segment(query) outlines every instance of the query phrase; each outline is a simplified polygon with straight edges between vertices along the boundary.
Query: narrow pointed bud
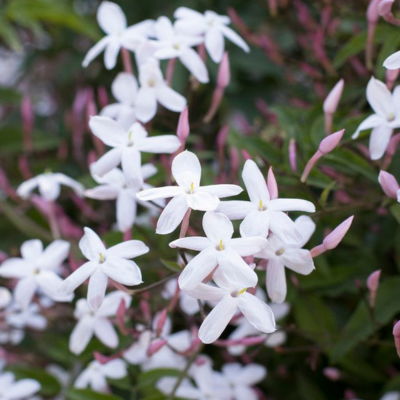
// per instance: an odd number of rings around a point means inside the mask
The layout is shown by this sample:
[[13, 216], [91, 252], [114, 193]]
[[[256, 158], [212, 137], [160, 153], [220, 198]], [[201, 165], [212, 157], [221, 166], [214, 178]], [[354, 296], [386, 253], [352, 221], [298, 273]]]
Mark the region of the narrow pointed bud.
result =
[[332, 89], [329, 93], [325, 100], [323, 104], [323, 109], [325, 113], [330, 114], [334, 114], [336, 111], [343, 92], [344, 86], [344, 80], [340, 79]]
[[177, 135], [180, 140], [182, 145], [184, 145], [185, 144], [190, 132], [189, 117], [188, 107], [184, 107], [186, 108], [181, 112], [178, 123], [177, 130]]
[[379, 2], [378, 9], [378, 14], [383, 17], [387, 16], [392, 14], [392, 7], [394, 3], [395, 0], [382, 0]]
[[387, 172], [382, 170], [379, 174], [378, 178], [379, 184], [380, 184], [382, 189], [387, 196], [391, 198], [397, 199], [397, 193], [400, 188], [398, 183], [395, 177], [391, 174]]
[[297, 152], [296, 143], [295, 139], [290, 139], [288, 148], [289, 158], [289, 163], [291, 168], [293, 172], [297, 172]]
[[125, 323], [125, 318], [127, 310], [126, 303], [124, 299], [121, 299], [121, 300], [116, 313], [116, 318], [117, 324], [120, 330], [124, 335], [128, 335], [128, 330]]
[[164, 308], [159, 314], [157, 318], [155, 329], [157, 337], [161, 335], [162, 331], [167, 320], [168, 312], [167, 308]]
[[340, 379], [341, 377], [341, 372], [337, 368], [331, 367], [327, 367], [323, 369], [323, 373], [326, 377], [332, 381], [336, 381]]
[[227, 87], [230, 82], [230, 77], [231, 79], [230, 72], [230, 66], [229, 57], [227, 52], [225, 52], [222, 59], [220, 64], [219, 67], [217, 79], [217, 86], [223, 88]]
[[398, 69], [386, 69], [386, 84], [389, 90], [392, 90], [397, 79], [399, 75], [400, 70]]
[[33, 128], [34, 124], [34, 114], [33, 110], [32, 103], [29, 96], [24, 96], [21, 103], [21, 112], [23, 127], [23, 145], [25, 151], [32, 151], [33, 146], [32, 135]]
[[367, 32], [366, 56], [366, 65], [368, 70], [371, 70], [373, 65], [373, 58], [374, 46], [373, 42], [374, 40], [377, 22], [379, 18], [378, 6], [381, 0], [371, 0], [367, 10], [368, 31]]
[[382, 270], [377, 270], [372, 273], [371, 273], [367, 279], [367, 285], [369, 292], [369, 302], [371, 307], [374, 307], [376, 298], [377, 291], [379, 286], [381, 271]]
[[397, 354], [400, 358], [400, 321], [397, 321], [393, 328], [392, 334], [393, 332], [394, 341], [397, 353]]
[[344, 221], [340, 224], [329, 234], [324, 238], [323, 243], [326, 248], [326, 249], [331, 250], [337, 247], [344, 237], [349, 229], [353, 221], [354, 217], [355, 216], [351, 216]]
[[380, 3], [383, 0], [371, 0], [369, 5], [367, 9], [367, 19], [369, 23], [376, 23], [378, 20], [380, 15], [379, 14], [379, 9], [378, 7]]
[[156, 353], [167, 344], [167, 341], [164, 339], [155, 339], [150, 345], [147, 350], [147, 355], [150, 357]]
[[305, 182], [310, 173], [312, 169], [316, 164], [320, 158], [333, 150], [337, 147], [344, 134], [345, 130], [343, 129], [329, 135], [320, 142], [319, 147], [316, 153], [310, 158], [305, 167], [303, 173], [301, 177], [301, 182]]
[[270, 194], [271, 199], [275, 199], [278, 198], [278, 188], [274, 173], [272, 167], [270, 167], [268, 172], [267, 179], [267, 184], [268, 190]]

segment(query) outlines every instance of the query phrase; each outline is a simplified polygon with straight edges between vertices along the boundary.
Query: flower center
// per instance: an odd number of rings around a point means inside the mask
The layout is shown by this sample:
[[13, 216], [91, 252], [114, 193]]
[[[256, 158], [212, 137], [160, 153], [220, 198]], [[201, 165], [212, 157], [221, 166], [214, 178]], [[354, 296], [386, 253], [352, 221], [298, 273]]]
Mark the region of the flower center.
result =
[[390, 113], [387, 117], [387, 120], [390, 122], [394, 120], [395, 119], [395, 115], [394, 113]]
[[149, 78], [147, 82], [147, 85], [150, 87], [155, 87], [156, 85], [156, 80], [153, 78]]
[[180, 50], [180, 43], [176, 42], [175, 42], [172, 47], [176, 50]]
[[281, 248], [279, 249], [274, 253], [278, 256], [281, 256], [285, 251], [285, 249], [283, 248]]
[[258, 210], [261, 211], [265, 211], [267, 208], [264, 203], [263, 200], [259, 200], [258, 206]]
[[224, 244], [222, 239], [221, 238], [218, 244], [217, 249], [219, 251], [221, 251], [225, 249], [225, 248]]
[[104, 254], [103, 253], [99, 253], [99, 262], [100, 264], [104, 263], [106, 259]]
[[237, 297], [244, 294], [247, 290], [247, 288], [243, 288], [243, 289], [236, 291], [230, 294], [234, 297]]
[[134, 145], [133, 137], [133, 133], [134, 132], [130, 131], [128, 133], [128, 147], [133, 147]]
[[188, 192], [189, 194], [193, 194], [195, 191], [195, 186], [194, 182], [191, 182], [190, 186], [189, 187]]

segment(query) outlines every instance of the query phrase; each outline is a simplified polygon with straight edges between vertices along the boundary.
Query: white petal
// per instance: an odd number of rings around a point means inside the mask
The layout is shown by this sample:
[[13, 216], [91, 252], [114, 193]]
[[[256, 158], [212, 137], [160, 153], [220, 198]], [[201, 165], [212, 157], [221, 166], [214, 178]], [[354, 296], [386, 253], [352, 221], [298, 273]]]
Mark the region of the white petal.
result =
[[259, 236], [264, 237], [268, 237], [270, 218], [269, 220], [270, 213], [263, 211], [259, 211], [256, 209], [251, 210], [245, 217], [240, 225], [240, 232], [241, 236], [246, 237]]
[[56, 240], [49, 244], [39, 259], [40, 267], [46, 269], [57, 269], [67, 257], [69, 252], [70, 247], [70, 243], [66, 241], [62, 240]]
[[173, 135], [158, 135], [160, 136], [149, 137], [140, 143], [139, 147], [140, 151], [154, 153], [173, 153], [179, 148], [181, 144], [177, 136]]
[[157, 19], [157, 20], [154, 26], [155, 32], [157, 39], [162, 40], [168, 40], [173, 38], [174, 34], [174, 32], [173, 27], [171, 22], [167, 17], [163, 16], [162, 16]]
[[81, 266], [77, 269], [69, 276], [65, 280], [60, 288], [60, 292], [67, 293], [71, 293], [79, 286], [88, 279], [95, 270], [97, 266], [97, 263], [91, 262], [87, 262]]
[[292, 221], [288, 215], [283, 212], [277, 211], [271, 211], [270, 216], [270, 230], [275, 234], [285, 243], [297, 243], [301, 242], [302, 238], [300, 234], [297, 230], [294, 221]]
[[205, 191], [198, 191], [194, 193], [186, 196], [187, 203], [190, 208], [194, 210], [205, 211], [214, 211], [217, 207], [220, 201], [216, 196], [212, 194]]
[[211, 243], [208, 239], [204, 237], [192, 236], [193, 237], [188, 237], [182, 238], [175, 240], [168, 245], [173, 248], [179, 247], [177, 248], [183, 248], [191, 250], [199, 251], [203, 250], [211, 245]]
[[396, 115], [395, 114], [394, 106], [391, 93], [385, 84], [372, 76], [368, 83], [366, 92], [366, 96], [369, 103], [375, 112], [379, 115], [385, 118]]
[[21, 245], [21, 254], [24, 259], [31, 260], [35, 260], [40, 256], [43, 251], [43, 245], [41, 241], [37, 239], [34, 239], [26, 241]]
[[239, 47], [246, 52], [249, 52], [249, 48], [246, 42], [235, 32], [230, 28], [222, 25], [221, 29], [225, 37], [235, 44]]
[[109, 70], [115, 67], [117, 60], [118, 54], [121, 46], [120, 45], [120, 41], [117, 39], [112, 38], [107, 45], [105, 49], [104, 55], [104, 59], [105, 67]]
[[186, 99], [180, 94], [166, 85], [164, 84], [157, 88], [156, 92], [157, 100], [166, 108], [172, 111], [177, 112], [182, 112], [186, 105]]
[[204, 191], [214, 195], [218, 197], [219, 198], [223, 198], [227, 197], [234, 196], [242, 192], [243, 190], [240, 186], [231, 184], [216, 184], [218, 185], [213, 185], [201, 186], [198, 190], [202, 192]]
[[94, 46], [90, 48], [82, 62], [82, 65], [85, 69], [93, 60], [93, 59], [97, 57], [105, 48], [110, 41], [110, 37], [104, 37], [94, 45]]
[[69, 346], [70, 351], [75, 354], [80, 354], [86, 347], [91, 339], [93, 335], [93, 318], [83, 318], [79, 320], [72, 333], [70, 337]]
[[361, 131], [369, 129], [374, 128], [382, 124], [384, 120], [383, 119], [382, 117], [376, 114], [372, 114], [374, 115], [371, 115], [361, 122], [354, 134], [352, 136], [353, 139], [356, 139]]
[[84, 191], [84, 189], [83, 185], [66, 175], [61, 173], [55, 173], [54, 176], [59, 183], [63, 185], [71, 188], [77, 195], [82, 196]]
[[149, 252], [149, 248], [141, 241], [137, 240], [129, 240], [118, 244], [111, 247], [107, 250], [107, 256], [109, 255], [113, 257], [128, 258], [126, 259], [134, 258]]
[[286, 266], [294, 271], [303, 275], [307, 275], [311, 273], [315, 269], [312, 257], [310, 251], [303, 249], [287, 248], [281, 257]]
[[199, 332], [199, 337], [202, 342], [208, 344], [213, 342], [218, 339], [234, 315], [237, 309], [237, 299], [227, 294], [213, 309], [208, 315], [205, 319], [200, 327]]
[[132, 286], [141, 284], [143, 282], [141, 272], [139, 268], [135, 262], [121, 258], [112, 257], [108, 257], [107, 262], [103, 265], [102, 269], [106, 275], [115, 281], [128, 286]]
[[37, 283], [42, 291], [51, 299], [55, 301], [62, 302], [70, 302], [73, 298], [73, 294], [69, 293], [64, 293], [59, 289], [63, 283], [63, 281], [55, 272], [51, 271], [43, 271], [36, 276]]
[[174, 178], [178, 185], [188, 190], [194, 186], [195, 190], [200, 185], [201, 173], [201, 167], [200, 162], [197, 156], [193, 153], [189, 151], [185, 150], [177, 155], [174, 159], [172, 163], [171, 168], [172, 174]]
[[125, 147], [122, 152], [121, 160], [121, 164], [124, 175], [126, 177], [126, 181], [135, 183], [135, 185], [142, 186], [143, 178], [141, 174], [141, 153], [134, 147]]
[[225, 296], [226, 292], [225, 290], [209, 284], [201, 283], [189, 291], [184, 291], [185, 294], [188, 294], [194, 298], [202, 300], [209, 301], [214, 303], [219, 301]]
[[222, 59], [224, 51], [224, 38], [222, 32], [215, 28], [208, 30], [205, 36], [205, 46], [211, 58], [214, 62], [219, 63]]
[[37, 288], [36, 280], [32, 277], [28, 277], [20, 280], [16, 286], [14, 290], [14, 297], [16, 302], [22, 309], [26, 309], [31, 302]]
[[218, 244], [221, 240], [225, 242], [230, 240], [232, 236], [234, 231], [232, 223], [227, 216], [221, 213], [213, 212], [206, 212], [203, 217], [203, 229], [208, 239], [213, 243]]
[[203, 83], [207, 83], [209, 81], [208, 72], [205, 65], [203, 61], [197, 53], [196, 51], [191, 48], [187, 48], [182, 52], [180, 56], [180, 60], [191, 73], [197, 80]]
[[90, 306], [93, 310], [97, 310], [100, 306], [103, 301], [106, 291], [108, 280], [107, 275], [98, 268], [89, 279], [87, 297], [88, 302]]
[[28, 198], [31, 193], [36, 187], [38, 184], [38, 178], [36, 177], [34, 178], [29, 179], [20, 185], [19, 185], [17, 189], [17, 193], [20, 197], [24, 198]]
[[256, 164], [253, 160], [247, 160], [243, 168], [242, 177], [251, 202], [258, 204], [261, 202], [265, 204], [270, 200], [270, 196], [265, 179], [260, 170]]
[[92, 260], [97, 261], [99, 260], [99, 255], [101, 254], [105, 255], [106, 249], [102, 241], [98, 235], [91, 229], [85, 226], [84, 230], [84, 234], [79, 243], [79, 246], [82, 253], [88, 260]]
[[105, 185], [101, 185], [91, 189], [87, 189], [85, 192], [85, 196], [93, 199], [102, 200], [113, 200], [117, 198], [119, 191], [117, 187], [106, 184]]
[[100, 5], [98, 9], [97, 15], [97, 19], [100, 26], [103, 31], [108, 34], [114, 34], [122, 32], [126, 27], [127, 24], [125, 16], [121, 8], [116, 4], [112, 2], [107, 1], [103, 1]]
[[158, 220], [156, 229], [156, 233], [161, 234], [166, 234], [170, 233], [176, 229], [179, 225], [183, 219], [185, 214], [188, 209], [188, 205], [184, 196], [177, 196], [172, 198], [162, 212]]
[[307, 216], [299, 216], [295, 221], [295, 225], [298, 232], [299, 232], [302, 239], [299, 243], [299, 247], [302, 247], [308, 242], [315, 230], [316, 225], [315, 224], [311, 218]]
[[309, 201], [301, 199], [283, 199], [277, 198], [279, 199], [274, 199], [270, 200], [268, 206], [271, 210], [282, 211], [296, 211], [311, 212], [315, 212], [315, 208], [314, 204]]
[[182, 189], [180, 187], [176, 186], [166, 186], [164, 187], [156, 188], [152, 188], [141, 191], [137, 193], [137, 197], [139, 200], [146, 201], [158, 199], [163, 198], [168, 198], [177, 196], [181, 194], [182, 194]]
[[120, 379], [126, 376], [127, 372], [126, 365], [124, 361], [120, 359], [115, 359], [108, 362], [102, 366], [102, 369], [108, 378], [115, 379]]
[[240, 310], [248, 321], [250, 323], [257, 329], [262, 332], [269, 333], [276, 331], [275, 322], [275, 318], [273, 313], [270, 307], [265, 303], [259, 299], [257, 297], [246, 292], [238, 297], [238, 306]]
[[102, 176], [109, 172], [114, 168], [120, 163], [121, 159], [122, 152], [120, 148], [114, 148], [109, 151], [102, 156], [95, 162], [91, 165], [91, 169], [92, 173], [101, 177]]
[[3, 262], [0, 268], [0, 276], [6, 278], [23, 278], [32, 275], [32, 267], [31, 262], [28, 262], [20, 258], [10, 258]]
[[111, 87], [112, 92], [115, 98], [121, 103], [129, 105], [134, 105], [136, 98], [138, 87], [137, 82], [135, 78], [132, 74], [124, 72], [120, 72], [114, 80]]
[[191, 259], [185, 268], [181, 273], [178, 279], [178, 282], [181, 289], [191, 291], [189, 290], [195, 289], [198, 284], [202, 282], [216, 266], [217, 262], [216, 254], [215, 250], [211, 248], [207, 248]]
[[145, 123], [151, 120], [155, 115], [157, 111], [157, 101], [156, 92], [154, 88], [141, 87], [138, 92], [137, 97], [136, 106], [136, 110], [137, 118], [141, 121]]
[[46, 174], [40, 175], [38, 178], [38, 183], [39, 191], [42, 197], [49, 201], [53, 201], [59, 196], [61, 188], [60, 189], [60, 184], [58, 183], [56, 179], [54, 179], [53, 174], [47, 173]]
[[116, 348], [118, 344], [118, 337], [116, 332], [111, 322], [106, 319], [100, 318], [102, 319], [97, 319], [94, 325], [94, 332], [96, 336], [102, 343], [108, 347], [112, 348]]
[[40, 390], [41, 386], [36, 380], [30, 379], [23, 379], [11, 385], [11, 387], [7, 389], [5, 398], [11, 400], [18, 400], [32, 396]]
[[228, 216], [228, 218], [232, 220], [243, 219], [250, 212], [255, 209], [254, 205], [249, 201], [238, 201], [235, 200], [231, 201], [224, 201], [220, 202], [216, 211], [220, 212]]
[[267, 245], [267, 240], [262, 237], [248, 237], [246, 238], [235, 238], [230, 240], [229, 245], [231, 247], [241, 256], [248, 256], [253, 255], [257, 253], [263, 249]]
[[278, 260], [270, 259], [268, 263], [266, 277], [266, 283], [268, 295], [273, 302], [277, 303], [281, 303], [285, 300], [287, 291], [286, 279], [285, 274], [285, 269], [283, 265]]
[[191, 9], [187, 7], [181, 6], [176, 9], [174, 13], [174, 17], [178, 19], [183, 18], [199, 20], [201, 21], [204, 17], [201, 13], [195, 10]]
[[108, 117], [102, 116], [92, 116], [89, 122], [89, 126], [93, 134], [97, 137], [108, 146], [113, 147], [119, 146], [125, 142], [127, 134], [126, 130], [121, 127], [117, 122], [112, 119]]
[[389, 143], [393, 130], [393, 129], [388, 126], [384, 125], [379, 126], [374, 128], [371, 133], [369, 145], [370, 156], [372, 160], [377, 160], [381, 158], [385, 152]]
[[400, 51], [398, 51], [392, 54], [384, 60], [383, 66], [388, 69], [391, 70], [395, 70], [400, 68]]

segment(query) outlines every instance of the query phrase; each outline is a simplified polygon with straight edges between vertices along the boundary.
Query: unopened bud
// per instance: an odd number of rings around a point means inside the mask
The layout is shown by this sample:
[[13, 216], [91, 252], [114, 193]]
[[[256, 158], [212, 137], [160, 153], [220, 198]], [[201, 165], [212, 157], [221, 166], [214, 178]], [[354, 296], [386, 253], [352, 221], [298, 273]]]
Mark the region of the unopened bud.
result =
[[376, 298], [377, 290], [378, 290], [381, 272], [381, 270], [377, 270], [372, 273], [371, 273], [367, 279], [367, 285], [369, 292], [369, 302], [371, 307], [374, 307]]
[[345, 130], [343, 129], [341, 130], [336, 132], [329, 135], [322, 140], [319, 145], [319, 151], [324, 155], [334, 150], [338, 145], [344, 134]]
[[378, 5], [378, 13], [379, 15], [385, 17], [383, 16], [390, 15], [392, 12], [392, 8], [394, 1], [395, 0], [381, 0]]
[[332, 89], [329, 93], [325, 100], [323, 104], [323, 109], [325, 113], [330, 114], [334, 114], [336, 111], [343, 92], [344, 84], [344, 80], [340, 79]]
[[387, 196], [391, 198], [397, 199], [397, 193], [400, 188], [398, 183], [395, 177], [391, 174], [387, 172], [382, 170], [379, 174], [378, 178], [379, 184], [380, 184], [382, 189]]
[[165, 324], [167, 320], [168, 312], [167, 308], [165, 308], [159, 313], [157, 317], [155, 327], [157, 337], [158, 336], [160, 336], [163, 330]]
[[346, 234], [350, 227], [355, 216], [351, 216], [344, 221], [340, 224], [329, 234], [324, 238], [323, 243], [326, 248], [327, 249], [331, 250], [335, 248], [342, 240]]
[[147, 350], [147, 355], [150, 357], [156, 353], [167, 344], [167, 341], [164, 339], [155, 339], [150, 345]]
[[376, 23], [378, 21], [379, 17], [379, 13], [378, 9], [379, 3], [383, 0], [371, 0], [367, 10], [367, 18], [368, 22], [372, 23]]
[[227, 87], [230, 81], [230, 68], [229, 57], [227, 52], [225, 52], [222, 59], [220, 64], [219, 67], [217, 79], [217, 85], [222, 88], [223, 88]]
[[340, 379], [341, 377], [341, 373], [337, 368], [331, 367], [327, 367], [323, 369], [323, 373], [326, 377], [332, 381], [336, 381]]
[[393, 328], [393, 332], [394, 341], [397, 353], [397, 354], [400, 358], [400, 321], [397, 321]]
[[177, 130], [177, 135], [181, 142], [181, 144], [184, 144], [190, 132], [189, 117], [188, 107], [184, 107], [186, 108], [181, 112], [178, 123]]
[[267, 181], [267, 185], [271, 200], [272, 199], [276, 199], [278, 196], [278, 188], [277, 184], [273, 171], [272, 167], [270, 167], [268, 172]]

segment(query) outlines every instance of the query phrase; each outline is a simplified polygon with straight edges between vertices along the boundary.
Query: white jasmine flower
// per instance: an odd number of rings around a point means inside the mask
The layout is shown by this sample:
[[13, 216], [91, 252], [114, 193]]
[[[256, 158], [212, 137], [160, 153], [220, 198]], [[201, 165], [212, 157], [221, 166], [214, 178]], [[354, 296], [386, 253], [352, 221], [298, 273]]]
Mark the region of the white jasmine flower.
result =
[[72, 273], [69, 277], [65, 279], [60, 288], [64, 292], [71, 293], [87, 279], [89, 279], [87, 298], [89, 305], [95, 310], [99, 308], [104, 298], [109, 278], [124, 285], [133, 286], [142, 283], [141, 271], [135, 262], [129, 259], [148, 253], [149, 249], [143, 242], [136, 240], [129, 240], [106, 249], [103, 243], [97, 234], [91, 229], [86, 227], [82, 238], [79, 243], [81, 251], [88, 261]]
[[0, 287], [0, 310], [3, 309], [9, 305], [12, 299], [12, 297], [11, 293], [8, 289], [4, 287]]
[[315, 212], [315, 207], [311, 202], [300, 199], [271, 199], [269, 191], [265, 180], [260, 170], [254, 161], [247, 160], [243, 169], [242, 176], [250, 201], [227, 201], [221, 202], [217, 210], [225, 214], [232, 220], [243, 219], [240, 228], [241, 236], [261, 236], [266, 237], [270, 231], [285, 240], [297, 241], [301, 235], [296, 231], [293, 221], [287, 216], [286, 211], [296, 211]]
[[104, 364], [102, 364], [95, 360], [91, 362], [88, 366], [77, 378], [74, 384], [74, 387], [81, 389], [89, 387], [95, 391], [100, 392], [108, 392], [109, 388], [107, 382], [107, 378], [114, 379], [120, 379], [124, 378], [127, 374], [127, 370], [126, 365], [124, 361], [120, 359], [114, 359]]
[[167, 59], [178, 58], [182, 63], [191, 73], [196, 79], [203, 83], [207, 83], [209, 81], [207, 69], [203, 61], [196, 51], [191, 48], [204, 42], [202, 36], [195, 36], [177, 31], [168, 18], [163, 16], [157, 19], [154, 27], [158, 41], [157, 43], [158, 49], [154, 54], [155, 57], [159, 59]]
[[180, 142], [176, 135], [162, 135], [149, 137], [142, 125], [136, 122], [128, 129], [124, 128], [111, 118], [99, 116], [94, 116], [89, 120], [89, 125], [94, 135], [106, 144], [112, 148], [92, 165], [92, 172], [98, 176], [102, 176], [120, 164], [121, 162], [122, 168], [128, 179], [142, 182], [141, 169], [141, 152], [158, 153], [172, 153], [179, 148]]
[[252, 287], [256, 285], [258, 279], [256, 274], [253, 270], [242, 258], [244, 256], [249, 256], [254, 254], [261, 250], [266, 244], [266, 239], [260, 237], [236, 238], [232, 238], [233, 232], [233, 226], [230, 220], [224, 215], [220, 213], [206, 212], [203, 218], [203, 229], [207, 237], [189, 237], [178, 239], [170, 243], [170, 247], [176, 247], [199, 251], [201, 252], [192, 259], [189, 262], [178, 278], [180, 289], [189, 290], [194, 288], [201, 282], [218, 266], [218, 270], [224, 270], [229, 276], [232, 281], [238, 282], [246, 287]]
[[103, 1], [98, 8], [97, 17], [98, 22], [101, 28], [107, 35], [94, 45], [87, 53], [82, 63], [83, 67], [87, 67], [91, 62], [95, 58], [104, 50], [104, 62], [107, 69], [111, 69], [115, 67], [119, 51], [123, 47], [133, 51], [143, 42], [152, 31], [153, 21], [147, 20], [129, 27], [128, 28], [126, 18], [122, 10], [117, 4], [107, 1]]
[[[118, 228], [121, 232], [125, 232], [133, 226], [136, 218], [137, 202], [148, 208], [150, 203], [138, 201], [136, 194], [143, 188], [151, 188], [151, 186], [136, 180], [129, 179], [123, 171], [116, 167], [101, 177], [92, 173], [92, 177], [101, 185], [94, 188], [86, 190], [85, 195], [90, 198], [101, 200], [116, 200], [116, 215]], [[147, 179], [156, 173], [156, 168], [150, 164], [146, 164], [141, 167], [141, 175], [143, 179]]]
[[219, 198], [236, 195], [242, 191], [240, 187], [236, 185], [225, 184], [200, 186], [201, 172], [201, 165], [199, 160], [194, 153], [187, 151], [183, 151], [175, 157], [172, 163], [172, 175], [179, 186], [169, 186], [158, 188], [149, 189], [139, 192], [136, 196], [141, 200], [152, 200], [162, 198], [172, 198], [161, 214], [157, 224], [156, 232], [160, 234], [166, 234], [171, 232], [177, 228], [189, 208], [194, 210], [207, 211], [215, 210], [219, 203]]
[[69, 177], [64, 174], [60, 173], [44, 172], [46, 173], [41, 174], [22, 183], [17, 189], [17, 194], [23, 198], [28, 198], [37, 186], [41, 197], [48, 201], [53, 201], [57, 199], [60, 194], [61, 189], [61, 185], [69, 187], [78, 195], [81, 196], [84, 190], [83, 186], [78, 182]]
[[138, 89], [138, 85], [136, 79], [131, 73], [121, 72], [117, 76], [112, 83], [111, 90], [113, 95], [117, 101], [116, 103], [109, 104], [102, 109], [100, 115], [112, 118], [123, 127], [127, 129], [137, 120], [136, 111], [136, 101]]
[[246, 52], [249, 52], [249, 48], [245, 41], [235, 32], [227, 26], [230, 22], [229, 17], [221, 15], [209, 10], [202, 14], [186, 7], [180, 7], [175, 11], [174, 15], [177, 20], [175, 24], [177, 30], [190, 35], [204, 35], [204, 40], [205, 46], [209, 54], [213, 61], [219, 63], [222, 59], [224, 51], [224, 38], [226, 38], [241, 48]]
[[14, 297], [17, 304], [22, 308], [26, 308], [31, 302], [35, 293], [40, 289], [45, 295], [56, 301], [69, 301], [73, 298], [69, 295], [60, 295], [58, 288], [62, 282], [62, 280], [59, 275], [59, 270], [61, 265], [68, 255], [70, 247], [69, 243], [63, 240], [54, 240], [45, 250], [40, 240], [35, 239], [24, 242], [21, 247], [21, 252], [22, 258], [10, 258], [3, 262], [0, 268], [0, 277], [19, 279], [14, 291]]
[[396, 70], [400, 68], [400, 51], [398, 51], [392, 54], [384, 60], [383, 66], [388, 69], [391, 70]]
[[26, 399], [28, 400], [32, 398], [32, 396], [40, 390], [41, 386], [36, 380], [32, 379], [24, 379], [16, 381], [14, 374], [10, 372], [0, 373], [0, 398], [3, 400], [21, 400]]
[[195, 288], [188, 291], [190, 295], [199, 299], [214, 302], [216, 305], [204, 320], [199, 330], [199, 337], [202, 342], [208, 344], [213, 342], [218, 339], [238, 310], [242, 313], [247, 320], [251, 324], [258, 330], [265, 333], [270, 333], [275, 331], [275, 320], [273, 312], [268, 304], [248, 292], [246, 287], [239, 288], [237, 284], [228, 279], [226, 274], [218, 272], [214, 274], [213, 279], [218, 287], [201, 283]]
[[295, 224], [297, 231], [301, 233], [302, 239], [296, 243], [291, 242], [289, 243], [282, 241], [277, 235], [271, 235], [267, 244], [261, 252], [256, 255], [256, 257], [264, 258], [268, 260], [266, 279], [267, 292], [272, 301], [278, 303], [282, 303], [286, 297], [287, 288], [285, 272], [285, 267], [303, 275], [308, 275], [315, 269], [313, 260], [310, 251], [302, 248], [310, 238], [315, 229], [315, 223], [308, 217], [302, 216], [296, 219]]
[[372, 128], [372, 132], [370, 137], [369, 146], [370, 156], [373, 161], [381, 158], [385, 152], [389, 143], [392, 134], [394, 129], [400, 127], [400, 88], [398, 85], [394, 90], [392, 94], [384, 83], [373, 77], [372, 76], [367, 86], [366, 94], [368, 102], [375, 113], [366, 118], [358, 127], [352, 138], [354, 139], [358, 137], [360, 132]]
[[252, 387], [253, 386], [263, 380], [267, 374], [267, 370], [263, 366], [256, 364], [248, 364], [244, 366], [238, 363], [227, 363], [222, 368], [222, 374], [230, 386], [233, 393], [232, 399], [239, 400], [257, 400], [259, 397]]
[[176, 112], [182, 112], [186, 105], [186, 99], [180, 94], [169, 87], [164, 79], [160, 68], [159, 61], [151, 57], [142, 57], [146, 59], [139, 64], [139, 79], [140, 87], [137, 95], [136, 106], [136, 112], [137, 118], [143, 122], [148, 122], [153, 118], [157, 111], [157, 102], [169, 110]]
[[131, 299], [129, 295], [120, 291], [114, 291], [107, 295], [99, 308], [95, 311], [90, 307], [86, 299], [79, 299], [76, 305], [74, 316], [78, 321], [71, 335], [69, 345], [70, 350], [75, 354], [80, 354], [86, 347], [94, 334], [105, 346], [112, 348], [116, 348], [119, 341], [118, 336], [110, 320], [110, 318], [115, 316], [121, 301], [125, 302], [126, 307], [130, 306]]

